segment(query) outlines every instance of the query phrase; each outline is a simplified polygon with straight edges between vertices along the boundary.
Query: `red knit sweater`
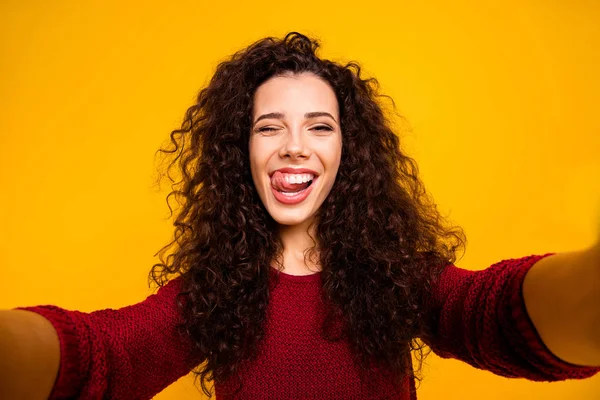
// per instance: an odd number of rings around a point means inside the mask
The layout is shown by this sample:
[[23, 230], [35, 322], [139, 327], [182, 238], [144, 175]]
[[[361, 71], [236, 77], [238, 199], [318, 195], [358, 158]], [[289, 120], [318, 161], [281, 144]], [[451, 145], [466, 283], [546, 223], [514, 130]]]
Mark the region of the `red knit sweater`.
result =
[[[51, 305], [19, 308], [39, 313], [51, 321], [59, 334], [61, 355], [60, 370], [50, 398], [113, 399], [149, 399], [195, 367], [183, 362], [191, 343], [176, 334], [175, 326], [180, 320], [175, 300], [181, 282], [178, 277], [140, 303], [116, 310], [108, 309], [88, 313], [67, 310]], [[470, 271], [450, 265], [445, 269], [440, 282], [431, 295], [434, 328], [437, 333], [435, 341], [427, 344], [441, 357], [460, 359], [477, 368], [484, 369], [505, 377], [519, 377], [537, 381], [550, 381], [590, 377], [598, 372], [600, 368], [577, 366], [561, 361], [545, 347], [526, 313], [521, 288], [525, 273], [536, 261], [551, 254], [504, 260], [482, 271]], [[321, 275], [296, 276], [280, 273], [280, 280], [271, 293], [266, 328], [266, 336], [259, 349], [258, 358], [243, 370], [243, 386], [235, 399], [416, 399], [414, 380], [406, 379], [402, 385], [395, 385], [375, 372], [370, 379], [376, 386], [360, 380], [346, 342], [330, 343], [319, 336], [319, 315], [322, 305], [319, 293]], [[223, 392], [234, 387], [216, 385], [217, 399], [224, 399]]]

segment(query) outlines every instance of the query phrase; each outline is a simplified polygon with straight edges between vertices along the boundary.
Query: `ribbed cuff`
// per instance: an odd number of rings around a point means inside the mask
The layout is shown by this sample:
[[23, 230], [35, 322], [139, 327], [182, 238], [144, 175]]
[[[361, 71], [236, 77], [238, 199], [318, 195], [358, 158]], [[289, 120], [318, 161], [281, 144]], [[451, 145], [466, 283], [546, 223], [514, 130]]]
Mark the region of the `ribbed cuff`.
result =
[[556, 253], [548, 253], [540, 256], [533, 256], [517, 270], [515, 275], [511, 282], [512, 287], [510, 292], [515, 294], [511, 298], [511, 313], [513, 325], [518, 335], [520, 344], [524, 347], [518, 351], [529, 356], [528, 360], [531, 364], [535, 365], [548, 376], [550, 380], [583, 379], [594, 375], [600, 371], [600, 367], [583, 366], [572, 364], [562, 360], [552, 353], [542, 340], [529, 315], [526, 309], [522, 290], [525, 277], [530, 268], [538, 261]]
[[57, 332], [60, 345], [60, 364], [58, 374], [51, 393], [48, 399], [61, 399], [76, 398], [80, 392], [84, 374], [87, 369], [83, 364], [89, 361], [89, 357], [88, 346], [81, 346], [79, 332], [87, 328], [82, 324], [77, 322], [70, 314], [77, 313], [77, 311], [68, 311], [59, 307], [51, 305], [41, 305], [30, 307], [19, 307], [15, 309], [31, 311], [40, 314], [51, 322]]

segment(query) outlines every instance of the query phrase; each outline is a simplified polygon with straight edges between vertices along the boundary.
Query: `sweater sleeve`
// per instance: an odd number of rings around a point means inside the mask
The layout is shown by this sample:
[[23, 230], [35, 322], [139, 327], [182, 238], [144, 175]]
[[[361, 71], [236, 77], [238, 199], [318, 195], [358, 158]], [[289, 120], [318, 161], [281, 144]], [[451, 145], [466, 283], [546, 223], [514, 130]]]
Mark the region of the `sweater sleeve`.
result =
[[511, 378], [524, 378], [535, 381], [553, 381], [571, 379], [580, 379], [592, 376], [600, 371], [600, 367], [579, 366], [568, 363], [555, 356], [544, 344], [527, 313], [522, 292], [522, 286], [526, 273], [537, 261], [555, 253], [550, 253], [543, 255], [534, 255], [521, 258], [503, 260], [482, 271], [472, 271], [459, 268], [451, 264], [445, 268], [431, 295], [427, 319], [432, 337], [422, 340], [441, 358], [457, 358], [477, 368], [487, 370], [498, 375]]
[[88, 313], [47, 305], [17, 308], [38, 313], [48, 319], [57, 331], [60, 344], [60, 367], [50, 398], [55, 399], [77, 398], [82, 399], [149, 399], [179, 378], [187, 374], [195, 365], [187, 365], [185, 360], [192, 347], [188, 341], [177, 333], [176, 326], [180, 321], [175, 297], [179, 294], [180, 278], [176, 278], [139, 303], [118, 309], [106, 309]]

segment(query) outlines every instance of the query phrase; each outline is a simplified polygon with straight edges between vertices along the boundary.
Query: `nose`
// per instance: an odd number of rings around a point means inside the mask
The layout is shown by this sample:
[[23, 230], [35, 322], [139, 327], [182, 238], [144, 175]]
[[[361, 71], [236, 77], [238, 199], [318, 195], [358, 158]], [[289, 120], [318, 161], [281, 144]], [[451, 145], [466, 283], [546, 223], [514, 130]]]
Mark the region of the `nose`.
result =
[[280, 151], [280, 156], [283, 158], [289, 157], [292, 158], [308, 158], [310, 155], [310, 150], [303, 133], [301, 129], [294, 130], [290, 130], [284, 135], [284, 139]]

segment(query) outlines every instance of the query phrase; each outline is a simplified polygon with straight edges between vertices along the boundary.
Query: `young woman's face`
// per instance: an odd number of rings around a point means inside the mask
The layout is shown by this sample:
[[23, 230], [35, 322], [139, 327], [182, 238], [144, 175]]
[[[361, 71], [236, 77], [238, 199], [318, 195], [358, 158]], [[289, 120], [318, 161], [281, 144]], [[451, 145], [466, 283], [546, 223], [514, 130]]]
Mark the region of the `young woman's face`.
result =
[[268, 212], [280, 225], [296, 225], [310, 221], [329, 193], [334, 183], [341, 160], [342, 136], [339, 123], [339, 109], [335, 94], [329, 84], [314, 74], [304, 73], [297, 75], [278, 76], [270, 79], [261, 85], [255, 93], [251, 133], [249, 143], [250, 163], [253, 180], [259, 195]]

